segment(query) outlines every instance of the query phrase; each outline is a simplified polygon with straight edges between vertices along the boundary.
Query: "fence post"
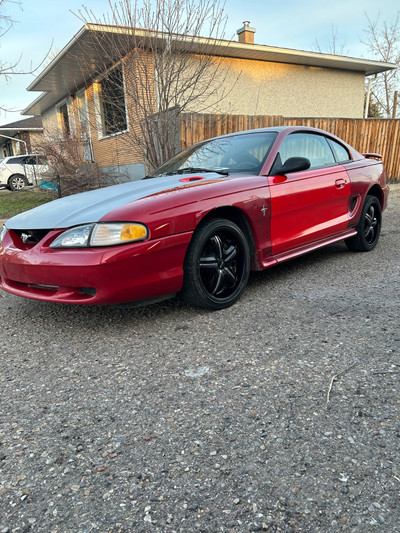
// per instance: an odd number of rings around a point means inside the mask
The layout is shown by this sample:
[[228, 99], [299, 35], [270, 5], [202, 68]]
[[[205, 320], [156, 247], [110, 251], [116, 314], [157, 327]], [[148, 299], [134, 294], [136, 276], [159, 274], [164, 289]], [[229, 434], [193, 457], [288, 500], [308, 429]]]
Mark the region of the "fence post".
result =
[[61, 180], [59, 174], [57, 174], [56, 177], [57, 186], [57, 190], [58, 198], [60, 198], [62, 197], [61, 184]]

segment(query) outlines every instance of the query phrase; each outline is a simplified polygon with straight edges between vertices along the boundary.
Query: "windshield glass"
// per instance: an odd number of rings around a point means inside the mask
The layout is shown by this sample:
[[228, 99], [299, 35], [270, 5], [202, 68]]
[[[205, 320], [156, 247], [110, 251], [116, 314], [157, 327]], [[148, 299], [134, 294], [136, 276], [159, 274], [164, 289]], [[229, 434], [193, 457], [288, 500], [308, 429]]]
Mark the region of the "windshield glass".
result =
[[271, 147], [277, 135], [277, 132], [260, 132], [213, 139], [190, 147], [182, 151], [152, 173], [150, 177], [155, 177], [188, 172], [214, 171], [222, 174], [235, 173], [248, 173], [254, 175], [259, 174]]

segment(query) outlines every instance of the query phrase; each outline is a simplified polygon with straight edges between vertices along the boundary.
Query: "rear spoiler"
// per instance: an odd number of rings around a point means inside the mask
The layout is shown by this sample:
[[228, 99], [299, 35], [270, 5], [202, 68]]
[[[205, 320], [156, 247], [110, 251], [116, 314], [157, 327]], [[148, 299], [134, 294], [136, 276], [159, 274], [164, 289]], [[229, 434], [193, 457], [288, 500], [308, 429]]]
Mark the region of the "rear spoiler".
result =
[[375, 159], [381, 161], [382, 161], [382, 156], [381, 154], [373, 153], [363, 153], [362, 155], [366, 158], [371, 159]]

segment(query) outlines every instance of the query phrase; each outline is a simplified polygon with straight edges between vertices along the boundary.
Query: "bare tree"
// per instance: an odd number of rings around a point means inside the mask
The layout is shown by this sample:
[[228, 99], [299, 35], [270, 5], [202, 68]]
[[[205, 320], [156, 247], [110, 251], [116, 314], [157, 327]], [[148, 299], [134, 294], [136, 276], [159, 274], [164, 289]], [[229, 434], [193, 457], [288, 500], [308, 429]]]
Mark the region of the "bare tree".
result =
[[[122, 58], [125, 99], [129, 117], [129, 135], [122, 136], [132, 142], [135, 153], [142, 152], [148, 170], [154, 169], [175, 153], [177, 149], [174, 121], [180, 114], [188, 110], [202, 112], [213, 109], [227, 94], [224, 82], [227, 71], [222, 58], [218, 59], [218, 48], [224, 35], [227, 18], [220, 0], [142, 0], [140, 8], [137, 1], [122, 0], [115, 3], [109, 1], [110, 13], [99, 19], [88, 9], [79, 12], [79, 17], [94, 30], [96, 61], [99, 75], [117, 63], [115, 58]], [[100, 88], [102, 103], [108, 101], [107, 109], [99, 107], [95, 112], [110, 122], [121, 123], [126, 115], [112, 87], [121, 86], [121, 77], [116, 70]]]
[[55, 186], [60, 185], [63, 196], [85, 191], [110, 185], [116, 182], [114, 178], [102, 170], [97, 164], [93, 163], [83, 162], [81, 138], [73, 132], [67, 136], [62, 133], [57, 129], [53, 128], [45, 132], [41, 140], [35, 143], [35, 150], [39, 153], [45, 155], [49, 166], [49, 171], [41, 176], [44, 181], [50, 182]]
[[[368, 22], [368, 26], [365, 32], [367, 37], [363, 42], [368, 48], [371, 53], [380, 61], [394, 63], [400, 67], [400, 13], [398, 13], [395, 20], [391, 23], [381, 22], [379, 16], [373, 21], [366, 15]], [[371, 93], [375, 101], [381, 109], [384, 115], [388, 117], [392, 117], [394, 93], [398, 87], [399, 79], [398, 69], [379, 73], [371, 86]]]
[[[8, 33], [15, 23], [12, 17], [7, 14], [5, 10], [5, 4], [11, 0], [0, 0], [0, 38], [4, 37]], [[4, 77], [9, 80], [10, 75], [14, 72], [20, 60], [20, 57], [15, 63], [9, 63], [3, 59], [0, 59], [0, 76]], [[18, 0], [15, 3], [19, 4]]]
[[331, 31], [327, 41], [326, 41], [325, 45], [321, 45], [317, 38], [312, 47], [316, 51], [321, 53], [325, 53], [337, 55], [347, 55], [348, 51], [345, 43], [339, 43], [339, 38], [338, 29], [331, 23]]

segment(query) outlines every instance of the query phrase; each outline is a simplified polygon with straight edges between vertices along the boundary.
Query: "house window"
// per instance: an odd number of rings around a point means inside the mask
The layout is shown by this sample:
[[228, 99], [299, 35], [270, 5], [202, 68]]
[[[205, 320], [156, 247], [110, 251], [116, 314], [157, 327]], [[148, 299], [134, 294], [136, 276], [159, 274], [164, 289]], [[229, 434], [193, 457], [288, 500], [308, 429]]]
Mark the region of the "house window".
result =
[[67, 103], [63, 103], [57, 108], [59, 124], [63, 132], [66, 137], [70, 136], [71, 131], [69, 119]]
[[126, 131], [127, 129], [127, 123], [126, 106], [124, 84], [122, 64], [113, 69], [103, 78], [97, 84], [97, 91], [100, 115], [100, 127], [102, 136], [106, 136]]

